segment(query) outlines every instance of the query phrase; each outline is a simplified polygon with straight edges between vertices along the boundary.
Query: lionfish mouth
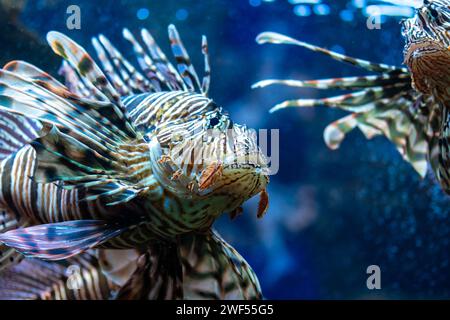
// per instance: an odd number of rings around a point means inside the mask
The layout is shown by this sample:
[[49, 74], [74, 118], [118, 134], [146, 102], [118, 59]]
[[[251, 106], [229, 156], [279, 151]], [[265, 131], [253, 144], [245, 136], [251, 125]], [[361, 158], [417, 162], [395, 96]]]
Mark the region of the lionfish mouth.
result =
[[255, 151], [255, 152], [243, 155], [231, 155], [223, 160], [224, 167], [228, 167], [236, 169], [253, 169], [258, 172], [264, 173], [268, 170], [266, 157], [260, 152]]
[[222, 176], [232, 172], [245, 171], [261, 178], [261, 185], [265, 186], [268, 182], [269, 171], [267, 158], [261, 151], [257, 143], [256, 133], [244, 126], [234, 125], [233, 129], [217, 134], [210, 133], [198, 135], [194, 138], [186, 139], [181, 143], [168, 148], [161, 145], [155, 136], [150, 143], [150, 155], [154, 165], [152, 170], [160, 182], [169, 190], [188, 197], [203, 196], [209, 194], [215, 189], [215, 185], [221, 180]]

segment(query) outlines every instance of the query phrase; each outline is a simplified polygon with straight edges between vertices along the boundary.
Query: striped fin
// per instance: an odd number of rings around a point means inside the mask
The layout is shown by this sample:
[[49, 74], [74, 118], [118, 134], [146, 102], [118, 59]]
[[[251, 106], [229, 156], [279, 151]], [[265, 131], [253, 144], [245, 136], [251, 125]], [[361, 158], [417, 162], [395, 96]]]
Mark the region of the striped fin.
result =
[[97, 220], [77, 220], [58, 223], [39, 225], [23, 228], [16, 229], [0, 234], [0, 242], [19, 251], [26, 256], [50, 260], [62, 260], [78, 254], [101, 244], [119, 235], [129, 228]]
[[378, 135], [383, 135], [393, 142], [399, 152], [423, 178], [426, 174], [428, 161], [436, 163], [435, 157], [436, 142], [435, 135], [437, 127], [431, 123], [436, 123], [436, 116], [440, 118], [437, 104], [434, 100], [417, 93], [411, 88], [411, 76], [406, 69], [349, 57], [293, 39], [289, 37], [271, 32], [260, 34], [257, 39], [258, 43], [275, 43], [296, 45], [325, 54], [338, 61], [351, 64], [379, 74], [365, 76], [315, 80], [263, 80], [253, 85], [254, 89], [277, 84], [303, 88], [354, 90], [350, 93], [319, 99], [301, 99], [284, 101], [273, 107], [269, 112], [274, 112], [287, 107], [308, 107], [325, 106], [344, 110], [352, 114], [330, 124], [324, 131], [324, 140], [331, 149], [337, 149], [347, 134], [355, 128], [359, 128], [368, 139]]
[[[138, 64], [143, 71], [146, 76], [152, 84], [153, 88], [150, 92], [156, 92], [161, 91], [162, 84], [168, 88], [174, 90], [181, 89], [178, 85], [178, 79], [174, 81], [168, 80], [174, 77], [172, 77], [166, 73], [166, 65], [164, 64], [158, 66], [158, 62], [154, 62], [151, 57], [147, 54], [143, 48], [128, 29], [124, 28], [123, 31], [123, 37], [127, 40], [132, 44], [133, 50], [136, 56]], [[149, 37], [153, 40], [150, 34]], [[176, 73], [174, 74], [177, 76], [179, 75]]]
[[93, 90], [89, 90], [89, 88], [78, 75], [74, 68], [71, 67], [68, 62], [64, 60], [59, 70], [58, 69], [58, 74], [62, 76], [69, 91], [77, 95], [77, 96], [86, 98], [94, 100], [100, 100], [101, 98], [95, 96], [95, 92]]
[[313, 51], [322, 53], [338, 61], [348, 63], [355, 66], [360, 67], [369, 71], [378, 72], [384, 72], [388, 73], [391, 72], [395, 73], [402, 72], [408, 72], [406, 68], [399, 68], [395, 66], [371, 62], [366, 60], [354, 58], [341, 54], [301, 41], [292, 38], [278, 33], [272, 32], [263, 32], [257, 36], [256, 41], [259, 44], [271, 43], [274, 44], [284, 44], [295, 45], [300, 46]]
[[120, 105], [120, 95], [108, 81], [106, 77], [94, 61], [84, 49], [62, 33], [52, 31], [47, 34], [47, 40], [54, 52], [63, 58], [74, 68], [78, 71], [80, 76], [82, 77], [97, 89], [100, 97], [102, 93], [105, 97], [105, 100], [113, 102]]
[[134, 272], [125, 284], [119, 290], [115, 298], [121, 300], [140, 300], [183, 299], [182, 276], [182, 267], [180, 263], [177, 246], [164, 243], [156, 243], [149, 245], [148, 253], [145, 253], [138, 258], [136, 268]]
[[291, 100], [280, 103], [270, 109], [270, 113], [289, 107], [309, 107], [322, 106], [335, 107], [352, 112], [359, 112], [372, 110], [374, 107], [376, 102], [395, 97], [402, 94], [402, 90], [405, 87], [389, 86], [387, 87], [374, 87], [352, 93], [331, 97], [319, 99], [303, 99]]
[[[77, 139], [59, 131], [56, 127], [52, 127], [46, 135], [34, 140], [31, 144], [35, 150], [38, 161], [38, 166], [33, 177], [35, 181], [42, 183], [57, 182], [64, 182], [60, 187], [67, 189], [80, 189], [84, 190], [85, 197], [79, 201], [94, 201], [101, 199], [105, 205], [113, 206], [130, 201], [148, 190], [147, 185], [142, 185], [138, 174], [133, 175], [134, 165], [127, 165], [127, 156], [121, 156], [120, 150], [116, 153], [110, 153], [95, 148], [89, 140]], [[147, 162], [151, 160], [143, 154], [141, 162], [136, 164], [146, 170]], [[139, 152], [147, 150], [133, 146], [123, 152], [135, 151]]]
[[56, 127], [52, 127], [46, 135], [34, 140], [31, 144], [36, 151], [36, 155], [39, 162], [39, 165], [33, 178], [38, 182], [43, 183], [61, 180], [65, 181], [72, 177], [82, 177], [90, 174], [99, 175], [110, 175], [115, 173], [114, 166], [118, 166], [111, 159], [99, 152], [97, 152], [81, 141], [59, 131]]
[[137, 249], [131, 249], [127, 250], [123, 249], [97, 249], [97, 254], [98, 260], [102, 270], [103, 274], [114, 283], [119, 286], [123, 286], [128, 281], [131, 276], [135, 271], [137, 267], [137, 262], [141, 254]]
[[38, 136], [41, 128], [41, 126], [37, 121], [23, 117], [23, 116], [12, 114], [4, 110], [0, 110], [0, 161], [19, 150], [20, 148], [29, 143]]
[[392, 76], [392, 75], [383, 74], [381, 75], [376, 75], [355, 77], [335, 78], [315, 80], [307, 80], [303, 81], [299, 80], [287, 80], [269, 79], [260, 81], [251, 86], [253, 89], [257, 88], [261, 88], [272, 85], [282, 85], [301, 88], [331, 89], [353, 90], [357, 89], [393, 85], [398, 85], [401, 83], [410, 84], [411, 79], [408, 74], [400, 74]]
[[187, 85], [189, 90], [192, 91], [201, 90], [201, 85], [197, 74], [192, 64], [189, 56], [181, 40], [178, 32], [174, 25], [170, 25], [168, 29], [169, 31], [169, 36], [171, 44], [173, 54], [176, 60], [179, 73]]
[[126, 109], [121, 102], [120, 95], [108, 80], [104, 74], [94, 61], [82, 47], [66, 36], [58, 32], [52, 31], [47, 34], [47, 41], [55, 52], [69, 62], [70, 65], [77, 70], [78, 74], [88, 83], [97, 89], [99, 96], [104, 95], [106, 99], [103, 99], [111, 103], [110, 110], [115, 113], [118, 118], [125, 123], [127, 131], [131, 136], [135, 136], [135, 131], [126, 113]]
[[[106, 53], [105, 50], [97, 38], [92, 38], [92, 44], [97, 52], [97, 56], [103, 66], [103, 70], [107, 76], [111, 83], [121, 96], [125, 96], [130, 94], [130, 91], [128, 87], [124, 82], [120, 74], [115, 71], [114, 67]], [[120, 62], [115, 64], [120, 67]], [[122, 70], [122, 75], [124, 73]]]
[[[13, 265], [19, 263], [23, 259], [23, 255], [18, 252], [14, 249], [4, 245], [0, 245], [0, 275], [3, 270], [7, 269]], [[6, 209], [0, 208], [0, 234], [17, 228], [27, 224], [24, 222], [20, 223], [13, 214], [12, 214]]]
[[[132, 125], [125, 119], [121, 118], [119, 107], [109, 102], [94, 101], [78, 97], [61, 84], [50, 80], [37, 79], [34, 75], [39, 74], [38, 70], [28, 66], [21, 66], [21, 70], [27, 69], [26, 78], [6, 70], [0, 70], [0, 112], [22, 115], [37, 120], [45, 124], [45, 130], [31, 143], [37, 152], [37, 165], [35, 179], [40, 182], [61, 181], [65, 184], [76, 185], [87, 189], [85, 200], [94, 201], [101, 198], [105, 199], [106, 204], [115, 205], [130, 201], [146, 190], [145, 177], [151, 174], [147, 157], [143, 156], [139, 161], [133, 160], [133, 166], [126, 165], [136, 152], [146, 152], [148, 147], [144, 140], [138, 140]], [[85, 183], [92, 183], [100, 180], [104, 185], [87, 187]], [[7, 132], [5, 128], [0, 134]]]
[[[101, 52], [101, 48], [100, 44], [104, 47], [106, 51], [104, 53], [108, 52], [114, 65], [120, 76], [122, 80], [131, 91], [131, 92], [121, 94], [123, 95], [133, 93], [148, 92], [152, 90], [152, 86], [144, 76], [140, 72], [136, 70], [132, 64], [125, 59], [122, 55], [110, 42], [105, 36], [99, 34], [98, 41], [95, 37], [93, 40], [93, 43], [97, 42], [97, 53]], [[106, 58], [102, 61], [106, 62]]]
[[209, 50], [208, 46], [207, 37], [203, 35], [202, 40], [202, 52], [204, 56], [204, 67], [205, 65], [204, 76], [202, 82], [202, 90], [201, 90], [207, 97], [207, 95], [209, 91], [211, 75], [210, 61], [209, 54]]
[[173, 90], [187, 90], [186, 84], [183, 80], [178, 72], [171, 62], [169, 61], [164, 53], [157, 44], [151, 34], [147, 29], [143, 28], [141, 31], [141, 36], [144, 43], [150, 54], [151, 58], [150, 60], [146, 59], [146, 61], [151, 61], [152, 58], [157, 69], [163, 76], [164, 82]]
[[[64, 66], [63, 73], [69, 86], [76, 92], [82, 92], [84, 97], [95, 97], [101, 100], [106, 100], [98, 83], [106, 85], [107, 100], [117, 103], [117, 95], [123, 96], [140, 93], [167, 91], [197, 91], [206, 96], [209, 90], [210, 78], [210, 67], [207, 40], [205, 36], [202, 37], [202, 52], [204, 56], [205, 74], [201, 84], [187, 52], [181, 41], [178, 32], [174, 26], [170, 25], [168, 29], [173, 53], [177, 62], [176, 69], [157, 44], [150, 32], [145, 28], [141, 30], [141, 44], [128, 29], [123, 29], [123, 37], [131, 43], [140, 70], [134, 67], [106, 37], [101, 35], [91, 40], [104, 71], [104, 75], [93, 61], [81, 47], [77, 46], [61, 34], [53, 32], [49, 34], [49, 41], [56, 52], [71, 63]], [[80, 70], [80, 61], [82, 66], [87, 66], [91, 75], [83, 74]], [[77, 78], [73, 74], [72, 69], [76, 69], [81, 76]], [[71, 51], [77, 54], [71, 56], [65, 53]]]
[[134, 137], [134, 133], [126, 132], [127, 125], [117, 117], [114, 111], [114, 106], [108, 103], [104, 103], [79, 99], [63, 88], [44, 87], [8, 71], [4, 70], [0, 70], [0, 109], [22, 115], [26, 117], [34, 119], [76, 132], [81, 135], [88, 135], [92, 140], [96, 140], [99, 145], [103, 145], [105, 140], [130, 138]]
[[90, 252], [86, 252], [77, 256], [58, 262], [52, 262], [35, 259], [26, 259], [19, 264], [1, 274], [0, 279], [0, 300], [102, 300], [110, 298], [112, 293], [117, 287], [108, 280], [102, 273], [99, 265], [94, 254]]
[[[125, 299], [151, 299], [164, 298], [203, 299], [262, 299], [262, 294], [258, 279], [248, 263], [227, 243], [214, 231], [203, 234], [190, 234], [179, 236], [177, 242], [178, 254], [173, 246], [151, 245], [145, 254], [141, 254], [136, 250], [121, 250], [99, 249], [98, 256], [104, 274], [116, 284], [123, 287], [116, 298]], [[168, 270], [164, 268], [167, 261], [171, 261], [172, 264]], [[173, 252], [169, 254], [161, 248], [170, 248]], [[182, 292], [179, 292], [179, 282], [182, 278]], [[182, 277], [179, 273], [178, 263], [181, 263]], [[170, 285], [161, 286], [163, 282]], [[172, 276], [168, 272], [173, 269]]]
[[257, 276], [242, 256], [215, 231], [212, 231], [204, 235], [200, 234], [183, 236], [180, 240], [180, 255], [182, 260], [183, 270], [183, 281], [184, 299], [205, 299], [228, 300], [249, 300], [262, 299], [263, 297], [260, 285]]
[[3, 69], [11, 72], [21, 76], [34, 82], [34, 83], [41, 84], [46, 83], [54, 87], [64, 87], [64, 85], [54, 78], [47, 73], [33, 65], [23, 61], [11, 61], [4, 66]]

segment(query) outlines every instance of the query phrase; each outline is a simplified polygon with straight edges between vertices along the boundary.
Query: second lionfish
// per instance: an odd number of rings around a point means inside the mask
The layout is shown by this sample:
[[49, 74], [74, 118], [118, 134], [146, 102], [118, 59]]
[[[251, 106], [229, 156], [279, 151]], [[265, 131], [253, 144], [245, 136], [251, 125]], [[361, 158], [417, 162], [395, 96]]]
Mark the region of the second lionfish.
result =
[[275, 106], [271, 112], [288, 107], [308, 107], [323, 106], [341, 109], [351, 114], [330, 124], [324, 131], [324, 139], [331, 149], [337, 149], [347, 133], [358, 127], [368, 139], [378, 135], [384, 135], [395, 144], [398, 150], [422, 177], [426, 174], [429, 163], [445, 193], [450, 193], [450, 127], [450, 119], [448, 111], [450, 106], [450, 0], [425, 0], [423, 6], [418, 9], [414, 17], [403, 21], [402, 33], [406, 41], [404, 52], [404, 62], [407, 68], [377, 63], [350, 57], [291, 38], [287, 36], [271, 32], [266, 32], [259, 35], [257, 39], [258, 43], [271, 43], [297, 45], [326, 55], [340, 62], [347, 63], [374, 73], [367, 76], [310, 80], [265, 80], [257, 83], [253, 87], [262, 87], [274, 84], [279, 84], [297, 87], [350, 90], [355, 92], [321, 99], [302, 99], [286, 101]]
[[[268, 206], [266, 187], [268, 180], [266, 159], [257, 145], [255, 132], [232, 121], [226, 112], [207, 96], [210, 80], [210, 72], [207, 39], [203, 36], [202, 49], [205, 60], [205, 75], [201, 83], [174, 26], [169, 26], [169, 39], [178, 67], [172, 65], [147, 30], [143, 28], [140, 42], [125, 28], [123, 35], [131, 44], [139, 66], [135, 67], [102, 35], [91, 40], [102, 68], [75, 42], [58, 32], [48, 32], [47, 39], [53, 50], [65, 60], [61, 72], [65, 79], [65, 85], [33, 65], [20, 61], [13, 61], [0, 70], [0, 204], [2, 211], [0, 218], [0, 270], [0, 298], [18, 299], [53, 298], [70, 299], [93, 298], [147, 299], [164, 298], [258, 299], [262, 297], [257, 277], [242, 257], [212, 229], [212, 223], [225, 211], [233, 217], [241, 213], [243, 202], [260, 193], [258, 217], [262, 217]], [[78, 265], [81, 287], [73, 291], [66, 286], [66, 268]], [[22, 260], [23, 256], [38, 258]]]

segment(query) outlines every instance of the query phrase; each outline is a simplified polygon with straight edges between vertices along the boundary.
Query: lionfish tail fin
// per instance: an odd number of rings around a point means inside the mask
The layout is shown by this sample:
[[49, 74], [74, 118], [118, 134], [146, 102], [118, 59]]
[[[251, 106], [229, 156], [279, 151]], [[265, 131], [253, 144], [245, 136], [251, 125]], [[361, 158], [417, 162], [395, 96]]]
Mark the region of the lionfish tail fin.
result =
[[274, 32], [264, 32], [257, 37], [257, 43], [289, 44], [300, 46], [326, 55], [340, 62], [348, 63], [378, 74], [373, 75], [315, 80], [282, 80], [274, 79], [264, 80], [254, 84], [252, 88], [260, 88], [272, 85], [283, 85], [301, 88], [310, 88], [330, 90], [350, 90], [350, 93], [318, 99], [300, 99], [284, 101], [273, 107], [269, 112], [273, 112], [290, 107], [311, 107], [322, 106], [341, 109], [351, 114], [330, 124], [324, 131], [324, 138], [327, 145], [332, 149], [337, 149], [347, 134], [355, 128], [359, 128], [368, 139], [378, 135], [384, 135], [394, 144], [405, 160], [409, 162], [418, 174], [423, 177], [427, 174], [428, 160], [433, 164], [435, 155], [436, 141], [433, 133], [437, 129], [430, 127], [439, 122], [441, 116], [438, 107], [433, 98], [416, 93], [411, 86], [411, 76], [407, 69], [350, 57], [322, 48]]
[[119, 235], [129, 228], [103, 221], [93, 220], [78, 220], [74, 221], [39, 225], [11, 230], [7, 232], [0, 234], [0, 242], [7, 246], [15, 249], [26, 256], [50, 260], [62, 260], [86, 251], [99, 245]]

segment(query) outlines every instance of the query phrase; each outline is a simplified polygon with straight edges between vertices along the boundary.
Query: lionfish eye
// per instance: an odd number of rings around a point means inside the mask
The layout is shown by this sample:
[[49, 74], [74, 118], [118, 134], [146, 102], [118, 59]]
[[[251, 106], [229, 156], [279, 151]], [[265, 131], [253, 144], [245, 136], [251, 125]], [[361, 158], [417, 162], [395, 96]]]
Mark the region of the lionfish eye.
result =
[[218, 117], [214, 117], [209, 120], [209, 125], [210, 127], [214, 127], [218, 125], [220, 122], [219, 118]]
[[432, 7], [430, 7], [429, 10], [430, 14], [432, 18], [437, 19], [439, 15], [438, 11]]
[[214, 112], [208, 116], [206, 121], [205, 124], [206, 129], [212, 129], [225, 130], [229, 128], [230, 124], [230, 120], [226, 115], [221, 113], [222, 112]]

